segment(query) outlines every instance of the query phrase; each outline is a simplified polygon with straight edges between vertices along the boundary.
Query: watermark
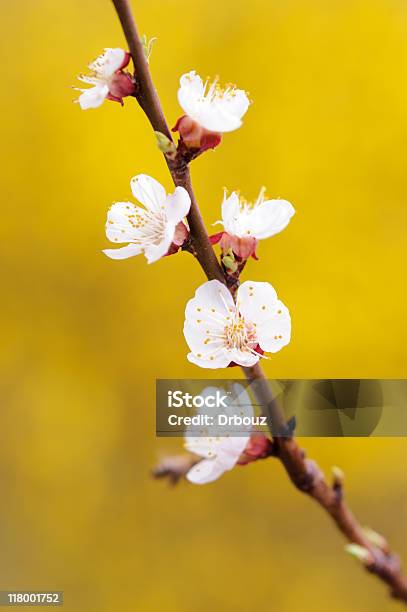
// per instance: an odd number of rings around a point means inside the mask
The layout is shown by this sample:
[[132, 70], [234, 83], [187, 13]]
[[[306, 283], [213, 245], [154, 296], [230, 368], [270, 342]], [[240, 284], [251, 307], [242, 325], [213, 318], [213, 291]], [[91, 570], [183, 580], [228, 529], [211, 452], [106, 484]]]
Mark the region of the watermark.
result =
[[[173, 380], [159, 379], [156, 384], [156, 436], [249, 436], [255, 431], [281, 436], [292, 435], [293, 431], [299, 436], [322, 437], [407, 436], [407, 379], [272, 379], [267, 381], [225, 380], [213, 379]], [[265, 405], [260, 404], [259, 398], [266, 395], [268, 399]]]
[[179, 389], [177, 390], [168, 390], [168, 400], [167, 404], [168, 408], [180, 408], [184, 407], [191, 408], [200, 408], [204, 407], [209, 408], [228, 408], [228, 400], [230, 400], [230, 392], [225, 393], [216, 388], [215, 393], [210, 393], [207, 395], [194, 395], [190, 393], [186, 393]]
[[63, 605], [63, 591], [0, 591], [0, 606], [58, 606]]

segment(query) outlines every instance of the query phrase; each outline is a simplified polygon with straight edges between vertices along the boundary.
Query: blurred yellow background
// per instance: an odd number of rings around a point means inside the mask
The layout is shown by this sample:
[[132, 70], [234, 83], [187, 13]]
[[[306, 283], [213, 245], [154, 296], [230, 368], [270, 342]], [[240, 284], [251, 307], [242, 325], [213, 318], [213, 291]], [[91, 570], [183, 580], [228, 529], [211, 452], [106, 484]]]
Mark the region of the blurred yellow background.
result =
[[[182, 330], [184, 305], [204, 276], [188, 253], [147, 266], [143, 257], [111, 262], [100, 251], [109, 245], [104, 235], [105, 214], [112, 201], [131, 198], [129, 179], [140, 171], [153, 175], [170, 190], [171, 182], [145, 117], [132, 99], [83, 113], [73, 102], [75, 78], [105, 46], [124, 46], [118, 21], [109, 0], [23, 0], [0, 3], [2, 73], [1, 120], [1, 266], [3, 290], [1, 328], [0, 514], [1, 546], [0, 589], [65, 590], [65, 610], [112, 612], [189, 612], [262, 610], [335, 612], [396, 609], [380, 584], [343, 553], [343, 541], [317, 506], [294, 491], [278, 462], [267, 461], [233, 471], [211, 486], [170, 488], [149, 478], [149, 469], [161, 454], [179, 451], [182, 441], [155, 440], [154, 394], [156, 378], [197, 378], [208, 374], [187, 362]], [[260, 262], [247, 265], [246, 279], [271, 281], [293, 315], [293, 342], [264, 365], [269, 377], [406, 377], [407, 334], [405, 285], [407, 201], [406, 157], [407, 123], [407, 5], [399, 0], [233, 0], [211, 1], [141, 0], [133, 3], [141, 32], [158, 38], [150, 65], [170, 123], [180, 115], [176, 94], [179, 75], [191, 69], [235, 83], [249, 91], [253, 102], [242, 129], [225, 137], [222, 146], [193, 163], [193, 178], [207, 226], [218, 219], [223, 187], [240, 190], [251, 200], [265, 184], [270, 196], [292, 200], [298, 212], [285, 232], [259, 245]], [[384, 534], [407, 561], [407, 485], [405, 477], [407, 441], [395, 439], [307, 440], [303, 443], [326, 470], [337, 464], [347, 473], [347, 497], [362, 520]]]

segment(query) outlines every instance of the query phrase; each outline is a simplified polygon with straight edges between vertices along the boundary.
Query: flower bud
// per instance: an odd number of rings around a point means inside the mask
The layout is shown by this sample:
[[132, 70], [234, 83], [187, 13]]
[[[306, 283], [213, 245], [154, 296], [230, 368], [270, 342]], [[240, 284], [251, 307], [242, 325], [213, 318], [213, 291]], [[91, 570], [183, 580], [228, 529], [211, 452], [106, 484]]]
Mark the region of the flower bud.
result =
[[185, 114], [177, 122], [172, 131], [174, 132], [178, 131], [180, 135], [180, 139], [187, 148], [195, 150], [200, 153], [201, 153], [208, 149], [213, 149], [221, 143], [221, 134], [216, 132], [212, 132], [204, 128], [198, 123]]
[[132, 96], [135, 92], [135, 85], [134, 81], [132, 77], [129, 73], [118, 71], [112, 77], [109, 84], [109, 92], [106, 99], [119, 102], [123, 106], [123, 98], [127, 96]]
[[367, 526], [363, 528], [364, 534], [371, 544], [384, 551], [388, 551], [388, 544], [386, 540], [383, 536]]
[[178, 246], [182, 246], [182, 245], [188, 237], [189, 235], [189, 230], [185, 224], [185, 223], [181, 221], [177, 225], [175, 229], [175, 235], [174, 233], [173, 243]]
[[349, 554], [357, 559], [363, 563], [367, 565], [371, 565], [374, 561], [372, 553], [366, 548], [357, 544], [352, 543], [345, 545], [345, 551]]
[[246, 465], [246, 464], [256, 460], [265, 458], [271, 455], [273, 447], [271, 440], [264, 435], [265, 434], [257, 433], [251, 435], [248, 442], [246, 447], [239, 459], [239, 464], [242, 465]]
[[222, 262], [225, 268], [232, 273], [236, 272], [238, 269], [238, 264], [235, 259], [234, 256], [233, 251], [230, 249], [222, 258]]
[[344, 484], [345, 476], [345, 475], [342, 469], [336, 466], [332, 466], [331, 468], [332, 474], [334, 478], [334, 483], [341, 486]]
[[247, 260], [250, 256], [257, 260], [256, 247], [257, 249], [258, 240], [252, 236], [239, 237], [231, 235], [226, 232], [220, 232], [210, 237], [211, 244], [219, 244], [223, 252], [232, 251], [234, 255], [235, 255], [242, 260]]
[[168, 157], [172, 159], [176, 156], [177, 149], [174, 143], [164, 134], [156, 130], [155, 133], [159, 150]]

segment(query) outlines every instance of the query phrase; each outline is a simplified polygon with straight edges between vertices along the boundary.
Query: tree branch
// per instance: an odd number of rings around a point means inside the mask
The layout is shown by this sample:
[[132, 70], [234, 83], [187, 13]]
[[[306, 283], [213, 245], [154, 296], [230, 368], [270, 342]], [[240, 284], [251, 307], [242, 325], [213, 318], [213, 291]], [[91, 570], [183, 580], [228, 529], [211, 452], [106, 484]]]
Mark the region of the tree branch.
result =
[[[304, 452], [292, 436], [282, 437], [274, 436], [273, 441], [273, 454], [279, 458], [291, 480], [297, 489], [309, 495], [328, 513], [348, 541], [362, 547], [366, 552], [363, 562], [367, 570], [377, 576], [389, 586], [391, 595], [407, 603], [407, 578], [402, 574], [399, 559], [390, 552], [387, 543], [384, 539], [372, 542], [345, 502], [343, 494], [343, 484], [337, 476], [334, 480], [333, 485], [329, 484], [320, 468], [314, 461], [307, 459]], [[112, 0], [122, 26], [134, 64], [137, 87], [137, 100], [147, 116], [153, 129], [163, 133], [172, 141], [171, 135], [155, 88], [128, 0]], [[175, 185], [183, 186], [188, 192], [192, 203], [188, 219], [192, 241], [199, 262], [208, 279], [216, 279], [227, 285], [226, 280], [209, 240], [192, 187], [188, 162], [182, 154], [178, 153], [174, 160], [164, 156]], [[247, 368], [242, 368], [247, 379], [253, 382], [253, 389], [258, 403], [262, 406], [264, 414], [271, 416], [271, 421], [279, 432], [286, 427], [285, 419], [276, 402], [260, 365]], [[182, 460], [167, 463], [155, 474], [161, 476], [170, 476], [174, 482], [185, 473], [187, 466], [192, 466], [194, 459], [188, 460], [184, 455]]]

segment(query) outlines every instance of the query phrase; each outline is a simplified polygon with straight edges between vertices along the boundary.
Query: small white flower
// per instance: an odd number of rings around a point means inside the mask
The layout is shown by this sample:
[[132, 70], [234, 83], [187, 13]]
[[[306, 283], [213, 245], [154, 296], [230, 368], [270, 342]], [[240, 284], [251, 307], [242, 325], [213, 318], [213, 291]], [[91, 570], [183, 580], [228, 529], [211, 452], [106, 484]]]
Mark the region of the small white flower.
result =
[[194, 70], [181, 76], [178, 94], [179, 104], [187, 115], [207, 130], [220, 133], [233, 131], [242, 125], [242, 118], [249, 106], [250, 102], [245, 91], [229, 86], [224, 89], [220, 88], [216, 79], [210, 86], [208, 81], [204, 84], [200, 76]]
[[91, 76], [81, 75], [77, 78], [86, 84], [93, 85], [88, 89], [78, 89], [82, 92], [78, 100], [80, 107], [84, 110], [101, 106], [105, 99], [108, 98], [122, 103], [122, 98], [127, 95], [131, 95], [134, 90], [134, 84], [129, 74], [120, 71], [129, 64], [130, 57], [129, 53], [119, 48], [106, 48], [102, 54], [88, 66], [93, 74]]
[[[245, 437], [231, 435], [227, 437], [217, 435], [220, 427], [215, 425], [201, 428], [200, 437], [195, 437], [196, 427], [188, 426], [185, 432], [185, 448], [191, 452], [204, 458], [190, 469], [186, 475], [187, 480], [195, 484], [205, 484], [213, 481], [220, 477], [224, 472], [230, 470], [235, 466], [250, 440], [249, 434]], [[251, 400], [244, 388], [238, 384], [234, 384], [230, 401], [226, 409], [222, 409], [222, 414], [229, 416], [236, 415], [244, 417], [253, 417], [253, 410]], [[207, 414], [213, 417], [216, 424], [216, 416], [221, 413], [220, 409], [200, 408], [196, 414]], [[218, 390], [223, 394], [223, 389], [208, 387], [201, 393], [201, 397], [215, 395]]]
[[252, 205], [246, 202], [234, 191], [228, 198], [225, 194], [222, 206], [222, 220], [215, 222], [223, 225], [225, 231], [231, 236], [235, 236], [239, 238], [251, 237], [258, 240], [270, 237], [282, 231], [288, 224], [291, 218], [295, 214], [295, 210], [291, 203], [282, 199], [265, 199], [265, 189], [262, 188], [256, 202]]
[[227, 288], [217, 280], [211, 280], [200, 286], [191, 300], [187, 304], [185, 314], [184, 335], [191, 351], [187, 357], [190, 362], [205, 368], [218, 368], [227, 367], [231, 362], [244, 366], [253, 366], [261, 356], [258, 349], [275, 353], [290, 342], [291, 326], [290, 314], [286, 307], [277, 297], [275, 290], [269, 283], [248, 281], [244, 282], [237, 291], [236, 304]]
[[127, 242], [127, 246], [117, 249], [104, 250], [105, 255], [113, 259], [124, 259], [142, 253], [146, 256], [148, 263], [154, 262], [167, 254], [172, 244], [177, 244], [177, 231], [180, 224], [186, 229], [182, 221], [189, 211], [191, 202], [188, 192], [182, 187], [177, 187], [172, 195], [167, 195], [164, 187], [154, 179], [146, 175], [141, 174], [134, 177], [131, 181], [131, 187], [133, 195], [143, 206], [136, 206], [129, 202], [118, 202], [112, 205], [108, 213], [106, 227], [107, 238], [113, 242], [120, 243]]

